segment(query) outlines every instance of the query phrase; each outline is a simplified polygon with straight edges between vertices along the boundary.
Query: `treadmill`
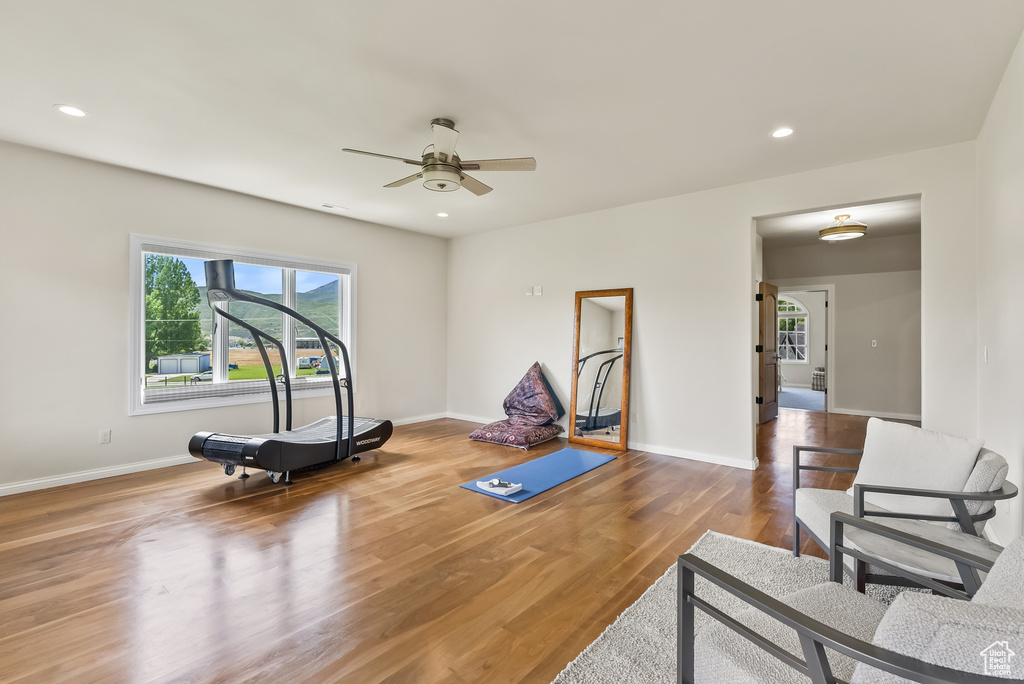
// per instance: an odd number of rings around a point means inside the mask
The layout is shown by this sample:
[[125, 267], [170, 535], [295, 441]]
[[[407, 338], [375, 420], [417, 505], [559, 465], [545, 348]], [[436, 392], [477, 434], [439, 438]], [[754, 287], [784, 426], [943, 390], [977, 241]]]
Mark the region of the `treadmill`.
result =
[[[222, 464], [226, 475], [233, 475], [238, 465], [243, 469], [240, 479], [249, 478], [246, 468], [264, 469], [274, 483], [292, 484], [290, 474], [297, 471], [318, 469], [349, 458], [358, 462], [358, 453], [381, 447], [393, 434], [393, 423], [389, 420], [354, 417], [351, 380], [351, 368], [346, 346], [339, 338], [289, 307], [236, 289], [232, 259], [205, 262], [208, 301], [215, 315], [237, 324], [252, 334], [262, 358], [271, 387], [273, 414], [273, 432], [257, 435], [240, 435], [212, 432], [199, 432], [190, 439], [189, 452], [194, 457]], [[324, 350], [334, 389], [336, 414], [292, 430], [292, 400], [288, 361], [281, 353], [282, 379], [285, 389], [285, 431], [279, 431], [280, 410], [277, 384], [264, 340], [283, 350], [281, 342], [263, 331], [214, 305], [214, 301], [242, 301], [265, 306], [283, 313], [315, 331]], [[330, 350], [330, 342], [339, 348], [346, 377], [339, 379], [337, 362]], [[341, 388], [345, 388], [347, 413], [343, 409]]]
[[[614, 428], [621, 425], [621, 407], [600, 407], [606, 383], [615, 362], [623, 357], [623, 351], [619, 348], [592, 353], [578, 360], [577, 383], [588, 360], [593, 359], [600, 364], [595, 374], [594, 384], [590, 396], [590, 402], [586, 413], [581, 413], [578, 405], [575, 420], [576, 428], [583, 431], [595, 431], [604, 428]], [[598, 357], [606, 357], [603, 361]], [[609, 359], [606, 355], [612, 355]]]

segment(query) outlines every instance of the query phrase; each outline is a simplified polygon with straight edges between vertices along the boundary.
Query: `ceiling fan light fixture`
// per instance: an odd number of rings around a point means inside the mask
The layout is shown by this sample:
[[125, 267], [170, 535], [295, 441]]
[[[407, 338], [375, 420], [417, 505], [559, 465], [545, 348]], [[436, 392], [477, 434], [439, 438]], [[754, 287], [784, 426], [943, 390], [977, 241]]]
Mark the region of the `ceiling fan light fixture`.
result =
[[424, 167], [422, 174], [423, 182], [423, 186], [429, 190], [440, 192], [449, 192], [457, 190], [461, 187], [461, 176], [450, 167], [438, 165]]
[[854, 239], [862, 237], [866, 234], [867, 228], [866, 224], [850, 219], [850, 215], [836, 215], [834, 221], [827, 227], [819, 231], [819, 239], [831, 242]]

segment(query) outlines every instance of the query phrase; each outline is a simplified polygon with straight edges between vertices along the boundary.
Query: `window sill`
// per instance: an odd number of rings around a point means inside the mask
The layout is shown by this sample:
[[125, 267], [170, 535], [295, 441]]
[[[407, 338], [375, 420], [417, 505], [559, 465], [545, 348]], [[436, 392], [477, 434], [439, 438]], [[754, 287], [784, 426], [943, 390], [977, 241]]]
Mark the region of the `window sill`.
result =
[[[179, 400], [159, 401], [133, 405], [129, 412], [130, 416], [159, 414], [164, 413], [205, 409], [259, 403], [269, 403], [273, 400], [270, 391], [265, 392], [214, 396], [184, 398]], [[328, 396], [334, 396], [334, 389], [329, 381], [322, 387], [297, 389], [293, 387], [292, 398], [296, 400], [313, 397]], [[283, 403], [285, 399], [283, 384], [278, 391], [279, 401]]]

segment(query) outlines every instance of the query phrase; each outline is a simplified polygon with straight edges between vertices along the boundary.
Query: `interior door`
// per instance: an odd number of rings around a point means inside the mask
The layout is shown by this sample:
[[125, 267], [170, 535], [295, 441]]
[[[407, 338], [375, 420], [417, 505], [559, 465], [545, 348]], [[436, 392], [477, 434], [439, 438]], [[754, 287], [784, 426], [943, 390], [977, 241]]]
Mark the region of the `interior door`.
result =
[[759, 369], [759, 392], [758, 396], [759, 410], [759, 425], [774, 419], [778, 416], [778, 371], [777, 367], [778, 319], [778, 287], [761, 281], [759, 288], [759, 331], [757, 348]]

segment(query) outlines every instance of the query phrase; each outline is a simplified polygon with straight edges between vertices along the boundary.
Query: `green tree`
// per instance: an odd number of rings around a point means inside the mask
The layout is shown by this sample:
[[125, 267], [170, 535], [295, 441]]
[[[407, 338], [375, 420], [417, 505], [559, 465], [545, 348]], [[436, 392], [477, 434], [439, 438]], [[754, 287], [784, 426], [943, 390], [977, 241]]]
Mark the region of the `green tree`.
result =
[[160, 355], [186, 353], [204, 349], [206, 345], [201, 329], [199, 318], [200, 293], [187, 268], [181, 260], [168, 256], [148, 254], [145, 259], [146, 350], [146, 359], [153, 359]]

